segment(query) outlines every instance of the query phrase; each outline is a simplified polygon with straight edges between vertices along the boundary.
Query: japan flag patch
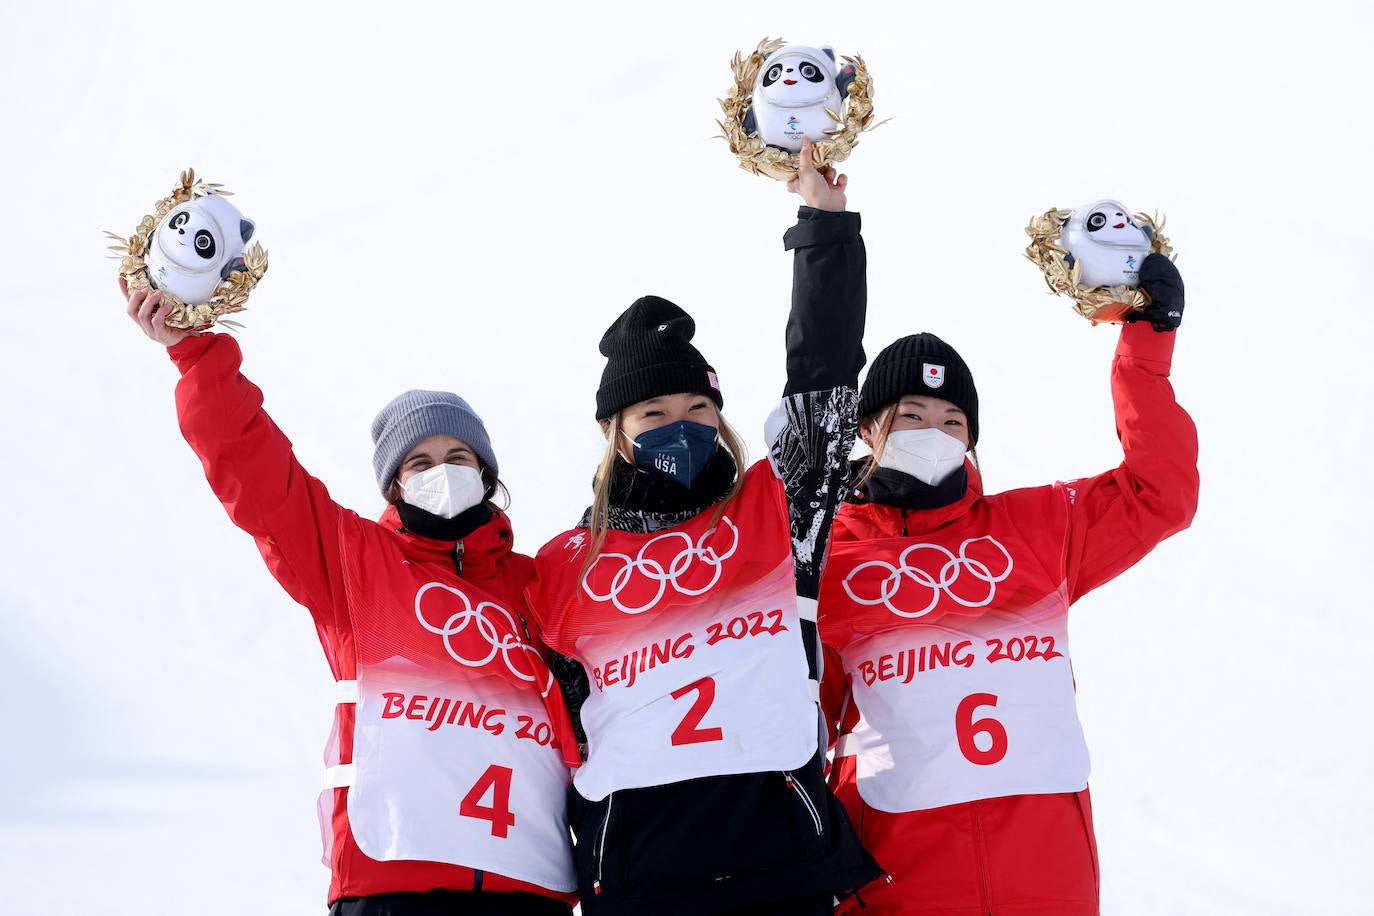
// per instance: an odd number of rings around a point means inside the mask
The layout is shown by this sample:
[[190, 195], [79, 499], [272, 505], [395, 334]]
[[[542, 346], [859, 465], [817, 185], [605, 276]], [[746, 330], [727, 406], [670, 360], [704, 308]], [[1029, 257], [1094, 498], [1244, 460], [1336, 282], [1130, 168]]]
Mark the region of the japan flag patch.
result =
[[923, 363], [922, 378], [925, 385], [930, 388], [939, 388], [943, 385], [945, 378], [945, 367], [942, 365], [938, 365], [927, 363]]

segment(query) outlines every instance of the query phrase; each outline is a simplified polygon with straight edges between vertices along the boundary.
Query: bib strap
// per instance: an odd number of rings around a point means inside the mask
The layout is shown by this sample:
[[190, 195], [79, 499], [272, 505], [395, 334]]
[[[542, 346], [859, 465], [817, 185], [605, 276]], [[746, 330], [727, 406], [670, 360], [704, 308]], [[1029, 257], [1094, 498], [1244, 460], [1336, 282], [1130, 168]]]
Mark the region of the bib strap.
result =
[[340, 680], [336, 682], [336, 704], [354, 704], [358, 703], [359, 697], [359, 691], [358, 682], [355, 678], [348, 680]]
[[322, 789], [332, 789], [351, 786], [356, 778], [356, 764], [337, 764], [325, 768]]

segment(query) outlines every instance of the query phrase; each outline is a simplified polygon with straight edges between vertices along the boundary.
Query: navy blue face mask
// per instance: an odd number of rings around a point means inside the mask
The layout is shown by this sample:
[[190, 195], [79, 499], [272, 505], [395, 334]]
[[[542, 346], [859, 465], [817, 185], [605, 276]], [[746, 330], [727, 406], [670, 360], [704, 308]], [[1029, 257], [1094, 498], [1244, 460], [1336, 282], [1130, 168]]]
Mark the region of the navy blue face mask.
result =
[[632, 440], [635, 465], [639, 468], [676, 482], [687, 488], [691, 485], [715, 453], [717, 448], [717, 429], [704, 424], [684, 420], [647, 430]]

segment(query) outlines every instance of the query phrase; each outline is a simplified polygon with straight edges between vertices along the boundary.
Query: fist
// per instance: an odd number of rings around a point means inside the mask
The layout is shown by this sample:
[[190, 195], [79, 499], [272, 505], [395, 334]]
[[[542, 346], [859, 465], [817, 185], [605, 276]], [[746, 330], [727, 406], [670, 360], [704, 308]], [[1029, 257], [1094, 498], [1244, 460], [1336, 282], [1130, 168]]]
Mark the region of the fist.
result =
[[1157, 253], [1150, 253], [1142, 263], [1139, 272], [1139, 286], [1151, 300], [1151, 304], [1145, 309], [1127, 316], [1128, 321], [1147, 320], [1157, 332], [1172, 332], [1180, 325], [1184, 306], [1184, 284], [1177, 267], [1166, 257]]

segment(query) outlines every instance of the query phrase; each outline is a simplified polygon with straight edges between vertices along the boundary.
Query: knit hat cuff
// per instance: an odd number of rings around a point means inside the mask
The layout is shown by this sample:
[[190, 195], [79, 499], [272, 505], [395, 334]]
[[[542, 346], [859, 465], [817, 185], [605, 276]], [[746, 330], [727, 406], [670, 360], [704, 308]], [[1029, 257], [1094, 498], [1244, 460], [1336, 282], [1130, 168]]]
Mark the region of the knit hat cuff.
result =
[[963, 360], [953, 348], [933, 334], [923, 333], [900, 339], [882, 350], [870, 365], [868, 374], [860, 390], [858, 413], [861, 418], [872, 417], [887, 406], [898, 403], [902, 397], [924, 395], [948, 401], [965, 412], [971, 444], [977, 443], [979, 431], [977, 390], [972, 376]]
[[715, 372], [705, 363], [655, 363], [603, 382], [597, 393], [597, 420], [606, 419], [623, 409], [641, 401], [660, 396], [682, 393], [700, 394], [711, 398], [718, 407], [723, 407], [723, 398]]
[[[379, 489], [384, 495], [407, 453], [419, 443], [435, 435], [451, 435], [461, 440], [471, 448], [484, 467], [499, 475], [499, 467], [486, 430], [480, 418], [456, 396], [444, 393], [416, 391], [400, 396], [385, 408], [374, 423], [374, 470]], [[407, 401], [398, 413], [395, 408]]]

